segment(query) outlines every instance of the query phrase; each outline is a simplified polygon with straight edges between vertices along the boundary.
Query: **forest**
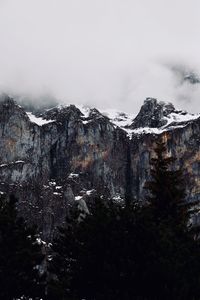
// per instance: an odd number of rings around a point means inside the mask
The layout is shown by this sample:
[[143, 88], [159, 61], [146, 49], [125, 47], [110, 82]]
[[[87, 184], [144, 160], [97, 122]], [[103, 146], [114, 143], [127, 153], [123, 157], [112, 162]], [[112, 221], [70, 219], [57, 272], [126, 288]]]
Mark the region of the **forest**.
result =
[[134, 202], [128, 193], [124, 202], [117, 203], [98, 196], [88, 204], [89, 213], [80, 212], [75, 205], [66, 217], [66, 222], [65, 226], [57, 228], [57, 233], [52, 243], [47, 245], [41, 240], [37, 227], [28, 225], [25, 219], [17, 215], [17, 200], [15, 195], [1, 195], [0, 202], [0, 299], [9, 300], [19, 299], [50, 300], [123, 300], [134, 299], [138, 300], [155, 299], [200, 299], [200, 251], [199, 224], [193, 222], [193, 216], [198, 214], [198, 203], [193, 201], [186, 201], [185, 184], [185, 177], [182, 170], [174, 170], [173, 165], [175, 158], [166, 155], [166, 145], [161, 141], [157, 141], [155, 149], [155, 157], [151, 159], [150, 180], [145, 183], [146, 196], [145, 201]]

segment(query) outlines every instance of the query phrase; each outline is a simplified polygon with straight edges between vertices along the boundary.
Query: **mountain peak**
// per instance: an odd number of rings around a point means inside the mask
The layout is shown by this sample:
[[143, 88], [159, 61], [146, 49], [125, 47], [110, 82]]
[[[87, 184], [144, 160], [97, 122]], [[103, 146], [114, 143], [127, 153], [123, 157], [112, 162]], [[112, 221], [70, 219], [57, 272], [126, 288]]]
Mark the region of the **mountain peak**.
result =
[[167, 103], [160, 101], [160, 102], [155, 98], [146, 98], [138, 114], [134, 120], [132, 126], [131, 126], [133, 129], [142, 127], [157, 128], [161, 127], [167, 124], [167, 120], [163, 117], [166, 117], [173, 112], [175, 112], [175, 109], [172, 103]]
[[0, 97], [0, 121], [7, 120], [11, 115], [12, 117], [17, 114], [18, 116], [27, 118], [26, 114], [22, 107], [19, 105], [17, 103], [13, 98], [6, 94], [1, 94]]

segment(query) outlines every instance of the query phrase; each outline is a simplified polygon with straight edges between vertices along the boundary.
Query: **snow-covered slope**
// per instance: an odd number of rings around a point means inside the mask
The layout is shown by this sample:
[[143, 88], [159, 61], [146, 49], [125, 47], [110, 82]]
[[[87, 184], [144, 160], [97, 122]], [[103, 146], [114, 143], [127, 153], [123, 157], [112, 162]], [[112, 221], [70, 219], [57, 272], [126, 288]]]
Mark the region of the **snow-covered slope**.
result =
[[[44, 239], [50, 241], [54, 233], [54, 228], [63, 224], [67, 213], [73, 202], [84, 206], [84, 200], [89, 203], [99, 195], [107, 199], [112, 199], [116, 201], [122, 201], [128, 193], [135, 202], [145, 198], [144, 184], [149, 178], [149, 161], [153, 155], [153, 150], [155, 146], [156, 135], [168, 130], [168, 134], [162, 136], [167, 141], [167, 151], [178, 159], [173, 163], [176, 169], [183, 165], [186, 179], [190, 178], [195, 187], [191, 190], [190, 180], [186, 180], [186, 188], [187, 196], [190, 201], [200, 200], [200, 174], [199, 170], [200, 160], [200, 114], [193, 115], [175, 109], [172, 104], [167, 104], [150, 98], [146, 100], [137, 116], [127, 113], [122, 113], [117, 110], [106, 110], [74, 105], [55, 106], [44, 110], [35, 111], [28, 108], [29, 114], [11, 98], [5, 97], [0, 103], [0, 180], [0, 192], [19, 195], [19, 210], [23, 212], [24, 216], [37, 224], [41, 230]], [[127, 139], [126, 132], [133, 136], [132, 140]]]
[[135, 119], [130, 127], [133, 134], [148, 134], [146, 133], [155, 134], [159, 134], [165, 131], [186, 126], [190, 122], [199, 118], [200, 114], [191, 114], [180, 110], [176, 110], [172, 104], [168, 103], [160, 102], [153, 98], [147, 98], [144, 103]]
[[54, 122], [56, 120], [48, 120], [41, 118], [43, 117], [39, 117], [35, 116], [32, 112], [27, 112], [27, 114], [31, 122], [37, 124], [38, 126], [42, 126], [46, 124]]
[[[155, 99], [151, 98], [147, 98], [144, 102], [144, 104], [141, 109], [138, 115], [125, 113], [114, 109], [103, 110], [102, 114], [108, 117], [113, 124], [119, 127], [127, 132], [130, 138], [133, 134], [137, 135], [146, 134], [159, 134], [165, 131], [186, 126], [190, 122], [199, 118], [200, 118], [200, 114], [191, 114], [184, 111], [176, 110], [171, 103], [160, 102]], [[136, 118], [140, 120], [139, 125], [141, 126], [134, 126]], [[152, 124], [156, 124], [157, 122], [157, 126], [152, 126]], [[145, 116], [143, 115], [143, 111], [145, 111]], [[147, 123], [150, 126], [146, 126]], [[155, 115], [158, 113], [158, 116]]]
[[190, 114], [184, 111], [176, 110], [172, 104], [168, 103], [160, 102], [153, 98], [147, 98], [142, 106], [140, 111], [137, 115], [133, 114], [129, 114], [115, 109], [102, 109], [102, 110], [82, 105], [59, 105], [50, 109], [45, 110], [45, 112], [37, 116], [30, 112], [26, 112], [31, 122], [35, 123], [40, 126], [59, 120], [66, 117], [71, 113], [85, 125], [95, 120], [101, 119], [105, 119], [110, 121], [115, 127], [119, 127], [127, 133], [130, 138], [134, 135], [149, 134], [159, 134], [165, 131], [186, 126], [190, 122], [200, 117], [200, 114]]
[[165, 117], [164, 118], [167, 122], [166, 124], [158, 128], [156, 127], [141, 127], [133, 129], [128, 129], [129, 131], [129, 135], [134, 134], [138, 135], [139, 134], [159, 134], [165, 131], [171, 130], [177, 128], [181, 128], [187, 125], [189, 122], [197, 119], [200, 118], [200, 114], [191, 114], [187, 113], [183, 114], [177, 113], [172, 113]]

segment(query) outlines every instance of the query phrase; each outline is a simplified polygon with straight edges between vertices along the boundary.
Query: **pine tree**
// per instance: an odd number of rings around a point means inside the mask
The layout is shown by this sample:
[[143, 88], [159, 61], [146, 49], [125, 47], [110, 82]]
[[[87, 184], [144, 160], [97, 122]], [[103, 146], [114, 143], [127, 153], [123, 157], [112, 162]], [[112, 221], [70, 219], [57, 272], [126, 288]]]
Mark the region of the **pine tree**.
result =
[[174, 163], [175, 159], [167, 156], [165, 144], [159, 140], [155, 149], [156, 157], [151, 160], [151, 180], [146, 184], [146, 188], [149, 192], [147, 199], [148, 205], [144, 210], [148, 219], [149, 226], [156, 234], [153, 247], [149, 249], [151, 254], [146, 256], [145, 269], [143, 276], [146, 280], [145, 286], [146, 296], [158, 299], [199, 299], [200, 295], [199, 283], [200, 281], [200, 248], [199, 241], [194, 240], [191, 229], [189, 225], [190, 215], [196, 211], [192, 209], [193, 203], [188, 203], [185, 199], [185, 185], [183, 175], [181, 170], [174, 170]]
[[19, 298], [23, 296], [25, 300], [29, 298], [36, 299], [42, 299], [44, 295], [44, 276], [39, 275], [39, 269], [43, 259], [41, 248], [36, 239], [36, 229], [33, 227], [28, 227], [24, 219], [17, 216], [16, 204], [16, 200], [14, 196], [10, 196], [10, 199], [2, 198], [0, 200], [0, 288], [0, 299], [9, 300]]
[[72, 299], [71, 286], [71, 282], [74, 278], [72, 273], [74, 261], [76, 255], [73, 251], [78, 251], [77, 236], [77, 231], [79, 224], [78, 220], [79, 218], [79, 210], [73, 207], [67, 215], [66, 220], [66, 225], [62, 227], [57, 227], [57, 234], [53, 241], [49, 263], [48, 268], [48, 284], [47, 282], [48, 298], [50, 300], [61, 300]]
[[137, 279], [136, 267], [137, 263], [134, 256], [134, 252], [141, 252], [135, 245], [135, 241], [137, 237], [138, 228], [134, 217], [137, 209], [130, 206], [125, 208], [111, 202], [106, 203], [97, 197], [90, 209], [90, 214], [81, 222], [77, 224], [77, 218], [72, 218], [67, 220], [67, 224], [64, 228], [60, 228], [58, 237], [53, 241], [53, 258], [51, 262], [49, 270], [54, 280], [50, 281], [48, 299], [106, 299], [132, 299], [135, 293], [133, 285]]
[[65, 227], [59, 229], [59, 234], [53, 242], [53, 258], [49, 268], [52, 278], [47, 299], [85, 299], [89, 300], [118, 299], [128, 300], [133, 299], [139, 300], [154, 299], [200, 299], [200, 248], [199, 241], [195, 241], [188, 226], [191, 206], [185, 201], [184, 181], [181, 171], [172, 170], [174, 159], [166, 157], [166, 148], [162, 142], [157, 142], [156, 156], [151, 162], [151, 180], [147, 183], [146, 187], [149, 192], [146, 205], [142, 206], [130, 201], [123, 206], [99, 199], [94, 199], [94, 204], [89, 208], [90, 212], [82, 222], [77, 222], [76, 214], [69, 219]]
[[158, 140], [156, 144], [156, 148], [154, 149], [156, 157], [151, 159], [151, 181], [147, 182], [146, 188], [149, 192], [147, 199], [153, 211], [157, 223], [162, 222], [167, 222], [173, 226], [181, 227], [183, 229], [188, 229], [187, 224], [188, 226], [190, 215], [195, 212], [191, 207], [196, 203], [188, 203], [185, 199], [186, 194], [185, 191], [185, 183], [183, 175], [182, 170], [174, 170], [175, 158], [167, 156], [165, 143], [160, 140]]

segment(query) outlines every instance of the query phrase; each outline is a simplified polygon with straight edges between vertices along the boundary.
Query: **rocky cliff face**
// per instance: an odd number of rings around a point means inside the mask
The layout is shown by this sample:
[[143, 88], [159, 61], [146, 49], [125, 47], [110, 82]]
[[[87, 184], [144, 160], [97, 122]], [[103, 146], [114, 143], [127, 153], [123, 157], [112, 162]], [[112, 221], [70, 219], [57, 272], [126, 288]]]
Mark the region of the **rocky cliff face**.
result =
[[190, 177], [191, 185], [187, 185], [188, 199], [200, 199], [200, 140], [199, 136], [200, 128], [200, 115], [190, 115], [185, 112], [175, 110], [172, 104], [166, 104], [150, 98], [146, 99], [138, 115], [134, 118], [124, 113], [112, 112], [102, 113], [96, 109], [74, 106], [58, 106], [38, 112], [35, 116], [32, 112], [27, 112], [8, 96], [3, 95], [0, 102], [0, 193], [15, 193], [19, 199], [19, 212], [24, 215], [26, 219], [39, 225], [44, 240], [51, 240], [56, 226], [63, 223], [69, 206], [78, 201], [80, 207], [85, 207], [85, 203], [97, 194], [118, 200], [124, 199], [127, 194], [131, 195], [132, 199], [140, 200], [144, 198], [144, 192], [143, 187], [146, 180], [149, 176], [149, 160], [153, 154], [152, 150], [156, 138], [161, 134], [166, 141], [169, 153], [177, 157], [176, 167], [184, 167], [186, 176]]

